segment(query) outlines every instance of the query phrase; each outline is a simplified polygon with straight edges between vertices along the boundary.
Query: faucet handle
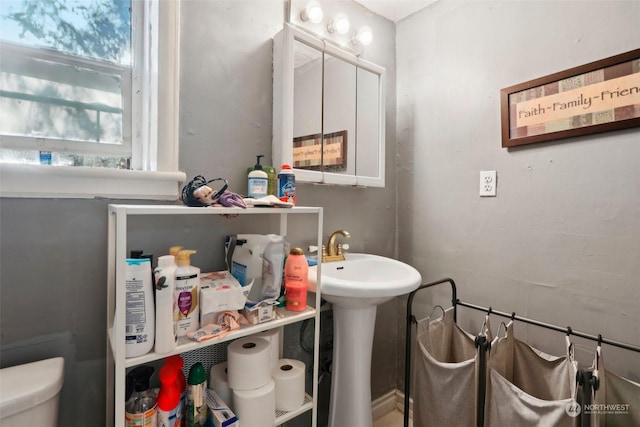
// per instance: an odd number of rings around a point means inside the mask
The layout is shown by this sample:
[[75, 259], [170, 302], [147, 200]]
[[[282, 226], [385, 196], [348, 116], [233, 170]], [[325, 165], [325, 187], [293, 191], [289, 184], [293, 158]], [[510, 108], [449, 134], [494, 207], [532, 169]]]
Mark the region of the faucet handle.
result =
[[325, 245], [322, 245], [322, 255], [323, 257], [328, 255], [327, 250]]

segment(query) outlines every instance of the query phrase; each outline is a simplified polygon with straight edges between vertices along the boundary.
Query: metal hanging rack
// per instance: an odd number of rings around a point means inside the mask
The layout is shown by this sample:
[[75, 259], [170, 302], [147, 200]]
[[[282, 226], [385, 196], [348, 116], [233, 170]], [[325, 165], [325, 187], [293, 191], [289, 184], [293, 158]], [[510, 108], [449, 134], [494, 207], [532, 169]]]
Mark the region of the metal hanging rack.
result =
[[[450, 284], [452, 296], [451, 301], [453, 309], [453, 320], [457, 323], [457, 307], [461, 306], [504, 317], [548, 329], [591, 340], [600, 344], [605, 344], [640, 353], [640, 347], [617, 341], [606, 339], [599, 335], [594, 335], [574, 330], [569, 326], [562, 327], [516, 315], [516, 312], [508, 313], [494, 310], [490, 307], [485, 307], [461, 301], [457, 297], [457, 289], [454, 280], [450, 278], [445, 278], [440, 280], [420, 285], [417, 289], [409, 294], [407, 304], [405, 348], [404, 414], [404, 427], [409, 427], [409, 413], [410, 391], [412, 344], [411, 336], [412, 325], [418, 323], [412, 311], [413, 299], [419, 291], [446, 283]], [[583, 387], [584, 398], [590, 399], [591, 393], [591, 388], [597, 389], [598, 385], [589, 372], [580, 370], [578, 379]], [[477, 407], [477, 425], [482, 427], [484, 419], [484, 385], [479, 383], [484, 382], [484, 376], [481, 371], [478, 387], [479, 399]], [[481, 362], [486, 355], [486, 351], [489, 347], [489, 343], [486, 339], [476, 339], [476, 347], [480, 347]], [[589, 417], [583, 417], [583, 427], [589, 426]], [[480, 363], [481, 369], [485, 369], [485, 364]], [[587, 400], [582, 403], [589, 403]]]

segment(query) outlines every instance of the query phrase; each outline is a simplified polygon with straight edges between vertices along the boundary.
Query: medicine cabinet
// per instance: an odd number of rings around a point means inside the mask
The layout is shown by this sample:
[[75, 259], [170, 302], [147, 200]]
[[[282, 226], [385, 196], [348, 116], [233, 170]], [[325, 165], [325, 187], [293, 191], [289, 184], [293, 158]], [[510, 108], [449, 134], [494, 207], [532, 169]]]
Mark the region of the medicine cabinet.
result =
[[273, 159], [275, 165], [286, 164], [292, 165], [297, 181], [303, 182], [380, 187], [384, 187], [385, 144], [384, 69], [286, 23], [283, 30], [274, 37], [273, 116]]

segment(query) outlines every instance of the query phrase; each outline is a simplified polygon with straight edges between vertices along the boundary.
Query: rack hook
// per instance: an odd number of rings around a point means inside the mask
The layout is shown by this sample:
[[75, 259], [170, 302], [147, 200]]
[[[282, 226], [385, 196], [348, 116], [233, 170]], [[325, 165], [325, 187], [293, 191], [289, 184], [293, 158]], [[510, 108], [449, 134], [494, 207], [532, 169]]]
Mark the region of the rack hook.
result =
[[514, 321], [516, 316], [516, 313], [514, 312], [512, 312], [511, 316], [511, 320]]
[[603, 339], [601, 334], [598, 334], [597, 345], [599, 346], [603, 345], [602, 344]]
[[567, 333], [566, 331], [567, 336], [571, 335], [573, 333], [571, 327], [569, 326], [567, 326]]
[[488, 315], [492, 314], [492, 307], [489, 307], [487, 312], [487, 316]]

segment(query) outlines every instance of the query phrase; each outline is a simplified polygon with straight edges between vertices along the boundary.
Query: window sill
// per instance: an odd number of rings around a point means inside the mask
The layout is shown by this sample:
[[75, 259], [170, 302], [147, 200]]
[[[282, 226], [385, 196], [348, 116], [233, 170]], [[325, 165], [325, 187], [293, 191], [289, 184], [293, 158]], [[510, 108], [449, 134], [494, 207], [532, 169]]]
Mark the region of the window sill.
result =
[[180, 183], [186, 181], [186, 175], [182, 172], [157, 172], [59, 166], [12, 164], [0, 164], [0, 197], [39, 198], [93, 198], [136, 199], [172, 201], [179, 200]]

